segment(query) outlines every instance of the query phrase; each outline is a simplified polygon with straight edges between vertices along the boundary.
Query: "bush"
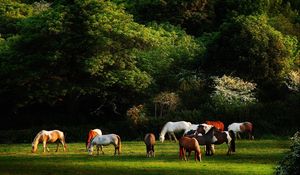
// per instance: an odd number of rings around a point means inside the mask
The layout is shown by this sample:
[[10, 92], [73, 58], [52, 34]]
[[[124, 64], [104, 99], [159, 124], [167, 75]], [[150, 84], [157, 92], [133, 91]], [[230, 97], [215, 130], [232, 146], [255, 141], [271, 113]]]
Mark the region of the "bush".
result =
[[291, 139], [292, 140], [291, 151], [288, 155], [284, 157], [284, 159], [280, 161], [279, 165], [276, 169], [276, 174], [279, 175], [296, 175], [300, 174], [300, 133], [298, 130]]

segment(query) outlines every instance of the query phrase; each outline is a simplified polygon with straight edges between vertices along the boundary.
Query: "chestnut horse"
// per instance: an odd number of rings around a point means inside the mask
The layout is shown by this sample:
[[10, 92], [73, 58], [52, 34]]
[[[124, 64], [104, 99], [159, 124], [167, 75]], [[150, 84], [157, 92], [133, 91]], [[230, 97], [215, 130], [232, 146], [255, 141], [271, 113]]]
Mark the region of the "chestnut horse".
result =
[[[218, 145], [224, 143], [225, 143], [229, 146], [228, 147], [227, 155], [229, 155], [233, 152], [235, 152], [235, 139], [234, 132], [232, 131], [220, 131], [215, 127], [212, 128], [214, 134], [214, 138], [217, 139], [210, 143]], [[205, 134], [204, 133], [206, 132], [203, 126], [201, 125], [200, 124], [196, 132], [197, 133]], [[213, 155], [214, 153], [214, 148], [212, 147], [209, 148], [206, 148], [210, 150], [209, 151], [207, 154], [208, 155]]]
[[254, 139], [253, 132], [253, 127], [252, 123], [248, 122], [245, 122], [241, 123], [233, 123], [228, 126], [228, 131], [232, 130], [235, 133], [236, 137], [240, 139], [241, 137], [240, 138], [240, 133], [246, 133], [248, 134], [248, 138], [252, 140]]
[[220, 121], [205, 121], [206, 124], [215, 126], [219, 131], [224, 131], [224, 123]]
[[[45, 152], [47, 148], [48, 153], [49, 152], [49, 148], [47, 147], [47, 143], [50, 142], [52, 143], [57, 141], [58, 139], [63, 146], [63, 151], [67, 150], [66, 149], [66, 146], [64, 134], [63, 132], [58, 130], [54, 130], [50, 131], [42, 130], [37, 134], [32, 143], [32, 153], [35, 153], [37, 151], [37, 147], [40, 141], [41, 142], [43, 143], [43, 152]], [[58, 141], [57, 143], [57, 147], [56, 152], [58, 151], [59, 143]]]
[[155, 135], [153, 133], [149, 133], [145, 135], [144, 141], [146, 145], [146, 156], [149, 157], [155, 157], [154, 147], [155, 143]]
[[93, 151], [93, 146], [96, 145], [97, 147], [97, 153], [99, 156], [99, 149], [100, 147], [103, 155], [104, 153], [102, 149], [102, 146], [106, 146], [112, 144], [114, 145], [115, 149], [114, 155], [116, 155], [118, 150], [118, 155], [120, 155], [121, 151], [121, 140], [119, 136], [115, 134], [109, 134], [107, 135], [98, 135], [94, 137], [88, 145], [88, 149], [89, 155], [92, 155]]
[[195, 138], [185, 137], [186, 136], [179, 138], [179, 156], [181, 160], [183, 160], [181, 159], [187, 160], [186, 156], [186, 152], [188, 152], [188, 158], [189, 158], [192, 151], [195, 151], [195, 161], [201, 161], [201, 152], [200, 147], [198, 142]]
[[94, 130], [90, 130], [87, 137], [86, 144], [86, 149], [87, 149], [89, 142], [90, 144], [91, 138], [92, 140], [95, 136], [99, 135], [102, 135], [102, 131], [99, 129], [92, 129]]

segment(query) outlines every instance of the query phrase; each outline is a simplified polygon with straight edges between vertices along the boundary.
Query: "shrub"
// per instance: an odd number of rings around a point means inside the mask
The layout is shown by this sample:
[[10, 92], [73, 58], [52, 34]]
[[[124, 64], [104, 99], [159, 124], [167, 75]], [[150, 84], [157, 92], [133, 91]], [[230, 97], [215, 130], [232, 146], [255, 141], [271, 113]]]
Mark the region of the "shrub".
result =
[[284, 159], [280, 161], [279, 165], [276, 169], [276, 174], [279, 175], [287, 175], [285, 174], [291, 175], [295, 175], [300, 174], [300, 133], [298, 130], [291, 139], [292, 140], [291, 151], [288, 155], [284, 157]]

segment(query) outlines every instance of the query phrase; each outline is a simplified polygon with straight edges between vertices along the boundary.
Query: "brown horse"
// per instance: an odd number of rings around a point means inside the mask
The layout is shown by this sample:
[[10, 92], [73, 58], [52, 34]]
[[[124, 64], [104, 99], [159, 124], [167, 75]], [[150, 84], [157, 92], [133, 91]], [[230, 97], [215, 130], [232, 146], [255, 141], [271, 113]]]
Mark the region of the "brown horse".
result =
[[235, 133], [236, 137], [240, 139], [241, 137], [240, 138], [240, 133], [246, 133], [248, 134], [248, 138], [252, 140], [254, 139], [253, 132], [253, 127], [252, 123], [248, 122], [245, 122], [241, 123], [233, 123], [228, 126], [228, 131], [232, 130]]
[[215, 127], [220, 131], [224, 131], [224, 123], [220, 121], [205, 121], [205, 123], [209, 125], [213, 125]]
[[94, 130], [90, 130], [87, 137], [86, 144], [86, 150], [91, 140], [92, 139], [96, 136], [98, 135], [102, 135], [102, 131], [99, 129], [92, 129]]
[[155, 143], [155, 135], [153, 133], [149, 133], [145, 135], [144, 141], [146, 145], [146, 156], [149, 157], [155, 157], [154, 147]]
[[[234, 132], [232, 131], [220, 131], [216, 128], [214, 127], [212, 128], [214, 136], [215, 139], [217, 139], [210, 143], [212, 144], [216, 144], [217, 145], [225, 143], [229, 146], [228, 147], [227, 155], [229, 155], [233, 152], [235, 152], [235, 139]], [[203, 126], [201, 125], [199, 125], [197, 130], [196, 133], [198, 133], [205, 134], [205, 130]], [[214, 153], [214, 148], [212, 147], [209, 148], [206, 148], [210, 150], [209, 151], [207, 154], [208, 155], [213, 155]]]
[[[37, 147], [40, 141], [41, 142], [43, 143], [43, 152], [45, 152], [47, 148], [48, 153], [49, 151], [49, 147], [48, 149], [47, 144], [48, 142], [52, 143], [57, 141], [58, 140], [60, 141], [63, 146], [63, 151], [67, 150], [66, 149], [66, 146], [64, 134], [63, 132], [58, 130], [54, 130], [50, 131], [42, 130], [37, 134], [32, 143], [32, 153], [35, 153], [37, 151]], [[59, 143], [58, 141], [57, 143], [57, 147], [56, 152], [58, 151]]]
[[186, 156], [186, 152], [188, 152], [188, 158], [189, 158], [192, 151], [195, 151], [195, 161], [201, 161], [201, 152], [200, 147], [198, 142], [195, 138], [185, 137], [186, 136], [179, 138], [179, 156], [181, 160], [183, 160], [181, 159], [187, 160]]

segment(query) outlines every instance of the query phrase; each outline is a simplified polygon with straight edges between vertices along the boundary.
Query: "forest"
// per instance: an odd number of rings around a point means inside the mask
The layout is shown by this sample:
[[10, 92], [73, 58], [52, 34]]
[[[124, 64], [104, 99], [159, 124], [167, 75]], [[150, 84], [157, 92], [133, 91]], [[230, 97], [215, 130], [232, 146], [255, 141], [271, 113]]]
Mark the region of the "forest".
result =
[[[262, 137], [268, 135], [291, 135], [300, 128], [300, 10], [300, 1], [295, 0], [80, 0], [0, 0], [0, 105], [1, 109], [0, 142], [9, 139], [13, 142], [30, 142], [34, 133], [41, 129], [61, 129], [69, 133], [67, 137], [69, 141], [79, 141], [92, 127], [101, 128], [104, 133], [117, 132], [126, 140], [140, 139], [148, 132], [158, 133], [165, 122], [183, 120], [201, 124], [206, 120], [219, 120], [224, 122], [227, 128], [229, 123], [248, 121], [253, 123], [256, 137]], [[10, 137], [12, 130], [17, 130], [22, 139]]]

